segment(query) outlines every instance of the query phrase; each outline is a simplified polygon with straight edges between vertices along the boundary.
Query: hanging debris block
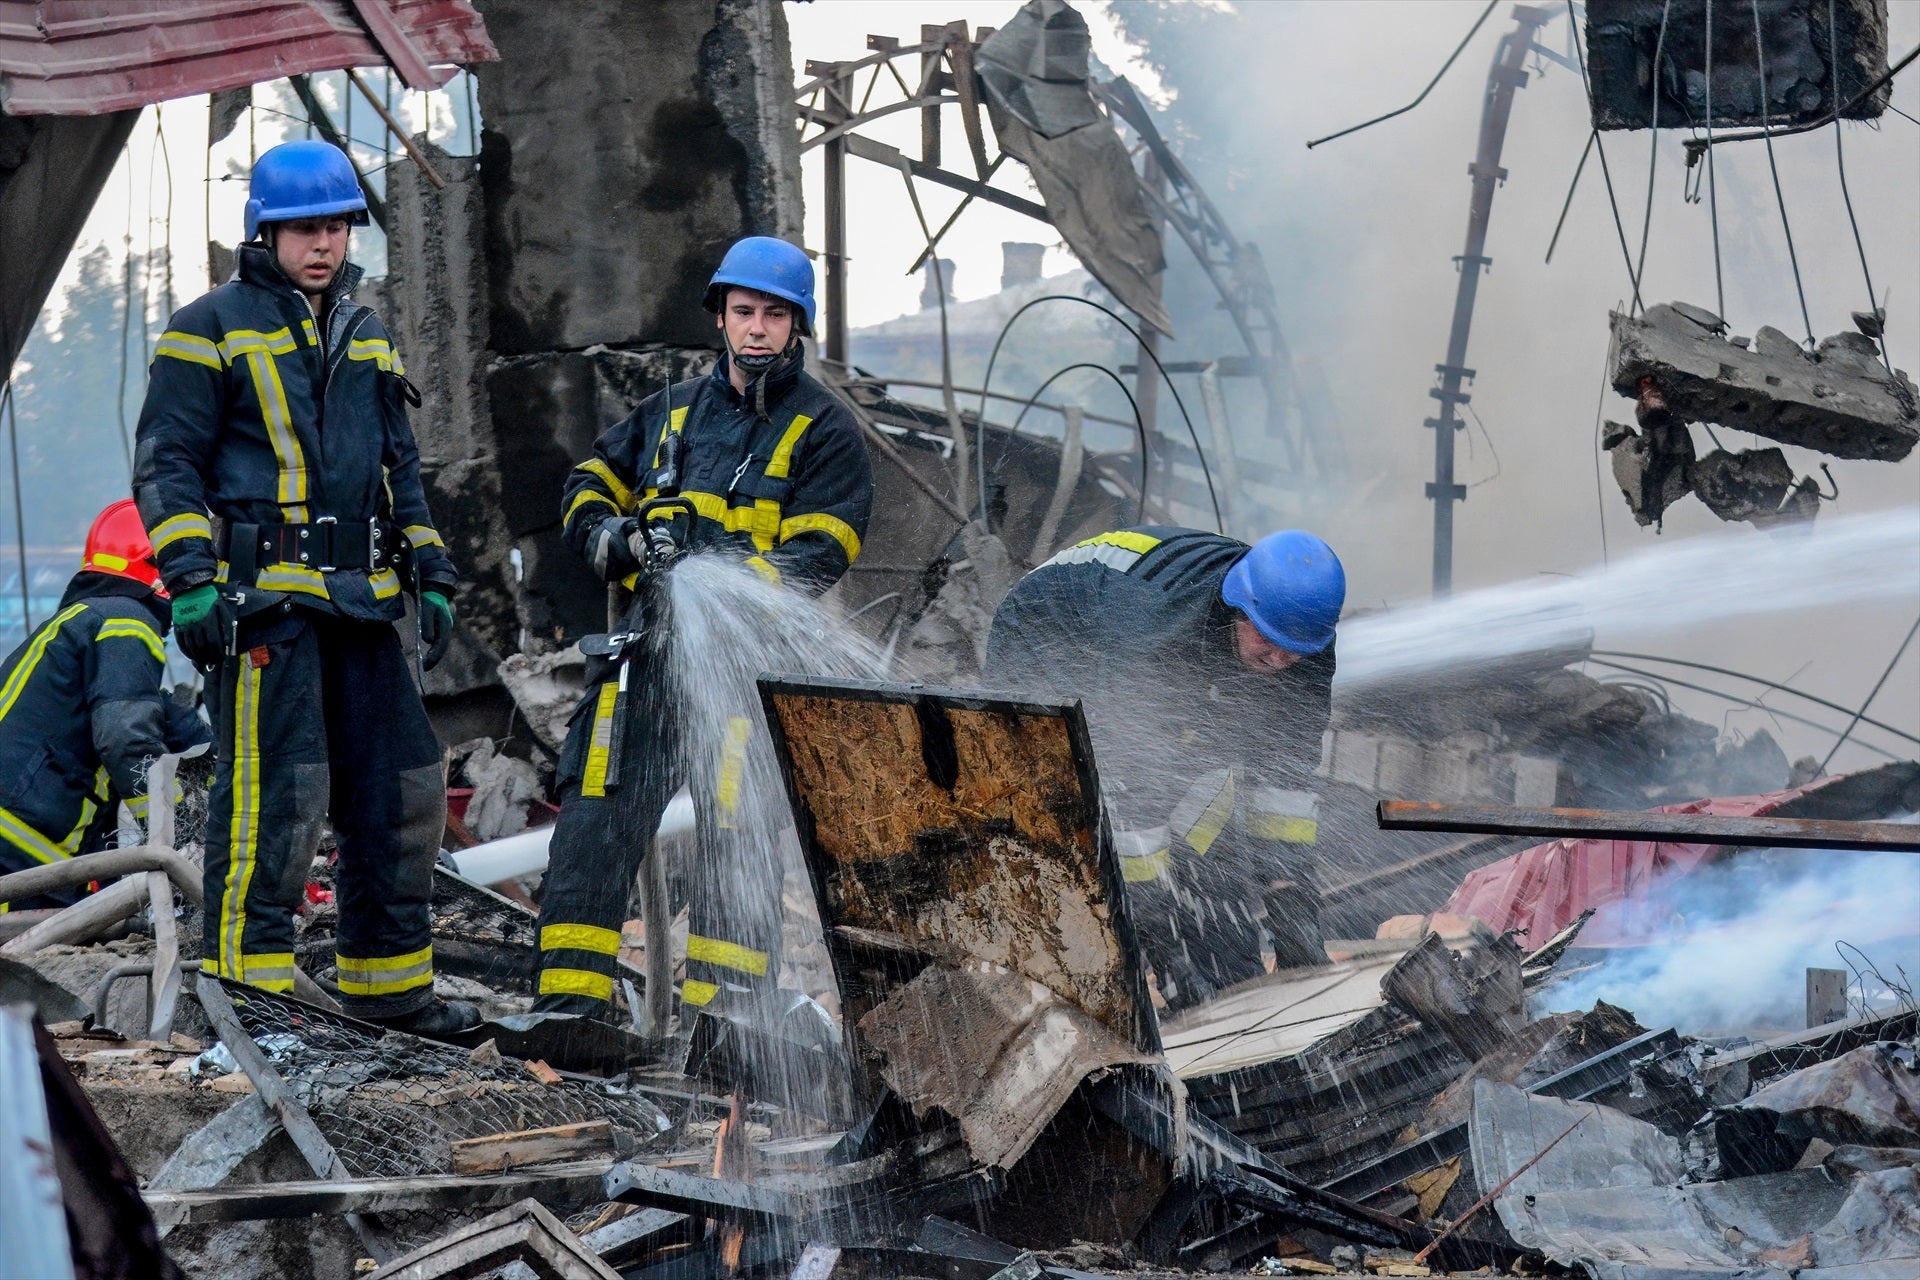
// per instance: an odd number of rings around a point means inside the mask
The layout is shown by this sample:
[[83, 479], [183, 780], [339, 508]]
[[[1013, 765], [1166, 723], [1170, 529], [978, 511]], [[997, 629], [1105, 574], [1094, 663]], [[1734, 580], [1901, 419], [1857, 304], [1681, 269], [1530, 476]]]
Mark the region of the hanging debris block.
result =
[[1668, 508], [1689, 493], [1689, 470], [1694, 459], [1693, 444], [1684, 426], [1660, 426], [1641, 433], [1623, 424], [1607, 421], [1601, 444], [1609, 452], [1613, 473], [1638, 524], [1645, 526], [1659, 522]]
[[1691, 490], [1723, 521], [1748, 521], [1762, 528], [1812, 519], [1819, 509], [1820, 493], [1818, 484], [1809, 476], [1796, 481], [1782, 449], [1768, 449], [1740, 451], [1715, 450], [1697, 461], [1690, 470]]
[[1857, 331], [1827, 337], [1811, 354], [1777, 330], [1763, 327], [1751, 342], [1723, 337], [1724, 323], [1711, 313], [1683, 304], [1656, 304], [1639, 317], [1613, 312], [1609, 377], [1619, 394], [1640, 400], [1650, 378], [1675, 423], [1711, 422], [1844, 458], [1899, 461], [1920, 441], [1920, 394], [1904, 372], [1891, 373], [1881, 364], [1874, 340]]
[[[1813, 123], [1844, 106], [1887, 71], [1886, 0], [1836, 0], [1831, 10], [1838, 31], [1830, 33], [1827, 0], [1774, 0], [1760, 5], [1757, 29], [1753, 5], [1705, 0], [1589, 0], [1586, 19], [1590, 105], [1595, 129], [1641, 129], [1660, 125], [1726, 128]], [[1890, 91], [1884, 86], [1841, 114], [1848, 119], [1875, 119], [1885, 111]], [[1838, 61], [1838, 98], [1830, 81], [1832, 62]]]

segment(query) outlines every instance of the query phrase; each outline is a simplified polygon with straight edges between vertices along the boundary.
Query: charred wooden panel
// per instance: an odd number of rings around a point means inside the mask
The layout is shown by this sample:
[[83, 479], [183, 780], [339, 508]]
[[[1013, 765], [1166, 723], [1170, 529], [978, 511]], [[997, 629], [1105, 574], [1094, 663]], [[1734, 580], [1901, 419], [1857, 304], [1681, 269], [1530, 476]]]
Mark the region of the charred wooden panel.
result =
[[[762, 679], [763, 699], [813, 877], [850, 1022], [896, 981], [935, 956], [993, 963], [1039, 982], [1130, 1043], [1157, 1051], [1157, 1036], [1126, 914], [1118, 870], [1101, 821], [1092, 758], [1080, 709], [982, 699], [916, 687]], [[902, 962], [877, 982], [871, 975], [876, 942]]]

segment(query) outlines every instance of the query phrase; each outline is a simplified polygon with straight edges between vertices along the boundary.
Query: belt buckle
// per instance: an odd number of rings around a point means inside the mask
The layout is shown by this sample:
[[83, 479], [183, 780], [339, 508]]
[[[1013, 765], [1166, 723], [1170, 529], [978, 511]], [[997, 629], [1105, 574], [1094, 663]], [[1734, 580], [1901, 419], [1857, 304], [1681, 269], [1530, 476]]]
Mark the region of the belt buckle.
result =
[[[332, 563], [334, 548], [331, 528], [327, 528], [317, 540], [322, 544], [314, 553], [321, 562], [317, 567], [320, 572], [334, 571], [337, 567]], [[329, 515], [318, 517], [313, 523], [317, 526], [332, 526], [337, 524], [337, 518]]]

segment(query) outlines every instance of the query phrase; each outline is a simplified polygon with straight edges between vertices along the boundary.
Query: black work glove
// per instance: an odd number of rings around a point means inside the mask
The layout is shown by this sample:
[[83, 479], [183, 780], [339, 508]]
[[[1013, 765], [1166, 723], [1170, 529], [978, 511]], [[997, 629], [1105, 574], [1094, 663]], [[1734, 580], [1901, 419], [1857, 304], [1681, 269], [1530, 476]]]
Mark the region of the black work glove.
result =
[[421, 647], [421, 664], [423, 671], [431, 671], [444, 656], [450, 644], [455, 626], [451, 603], [442, 592], [430, 589], [422, 592], [420, 599], [419, 624]]
[[220, 594], [214, 583], [204, 583], [182, 593], [172, 600], [173, 625], [180, 649], [189, 661], [204, 672], [216, 670], [226, 654], [227, 645], [235, 623], [234, 607]]

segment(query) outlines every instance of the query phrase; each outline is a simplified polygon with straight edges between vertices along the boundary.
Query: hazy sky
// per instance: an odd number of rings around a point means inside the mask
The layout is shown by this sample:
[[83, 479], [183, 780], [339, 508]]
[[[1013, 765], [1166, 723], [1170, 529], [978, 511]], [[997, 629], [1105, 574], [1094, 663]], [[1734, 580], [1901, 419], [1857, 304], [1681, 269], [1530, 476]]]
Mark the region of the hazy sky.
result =
[[[1486, 67], [1511, 16], [1500, 6], [1428, 101], [1411, 114], [1309, 153], [1303, 142], [1403, 104], [1425, 83], [1481, 10], [1478, 0], [1243, 0], [1207, 6], [1220, 54], [1213, 73], [1165, 88], [1231, 121], [1239, 164], [1215, 200], [1264, 215], [1256, 235], [1280, 289], [1281, 320], [1296, 354], [1319, 362], [1333, 387], [1340, 423], [1365, 471], [1315, 519], [1347, 560], [1356, 603], [1407, 600], [1426, 593], [1430, 552], [1428, 388], [1444, 355]], [[1609, 474], [1595, 482], [1595, 411], [1625, 421], [1632, 405], [1601, 390], [1608, 312], [1629, 290], [1598, 164], [1589, 162], [1553, 264], [1541, 261], [1588, 128], [1579, 75], [1552, 65], [1517, 95], [1502, 162], [1511, 176], [1498, 192], [1469, 358], [1478, 425], [1462, 438], [1461, 478], [1477, 484], [1458, 515], [1454, 576], [1461, 589], [1539, 574], [1582, 572], [1610, 555], [1658, 544], [1656, 533], [1634, 525]], [[1865, 695], [1920, 609], [1920, 582], [1900, 605], [1699, 629], [1661, 651], [1755, 671], [1848, 704]], [[1897, 367], [1920, 368], [1920, 126], [1890, 112], [1878, 126], [1845, 125], [1848, 172]], [[1798, 335], [1799, 313], [1763, 147], [1724, 149], [1717, 169], [1728, 318], [1739, 334], [1768, 323]], [[1816, 335], [1838, 332], [1867, 300], [1835, 173], [1832, 129], [1775, 145]], [[915, 309], [920, 283], [903, 273], [924, 243], [898, 173], [851, 160], [851, 321], [857, 326]], [[922, 21], [1001, 26], [1018, 6], [974, 0], [818, 1], [785, 6], [796, 61], [863, 57], [868, 32], [915, 41]], [[243, 183], [207, 180], [204, 98], [165, 104], [178, 290], [184, 299], [204, 285], [205, 195], [215, 237], [237, 239]], [[1646, 299], [1714, 303], [1707, 205], [1682, 200], [1680, 137], [1662, 133], [1646, 262]], [[82, 244], [163, 237], [167, 184], [149, 111], [86, 229]], [[995, 291], [1003, 240], [1057, 240], [1050, 228], [991, 206], [975, 205], [943, 243], [963, 299]], [[1831, 462], [1845, 511], [1920, 504], [1920, 458], [1901, 463]], [[1648, 134], [1606, 135], [1614, 185], [1636, 252], [1647, 193]], [[1920, 729], [1920, 651], [1910, 651], [1875, 705], [1878, 716]], [[402, 96], [410, 126], [432, 117], [436, 138], [464, 124], [467, 102], [459, 80], [448, 94]], [[1100, 58], [1142, 76], [1102, 4], [1085, 4]], [[1771, 726], [1793, 754], [1824, 749], [1818, 735], [1745, 711], [1724, 720], [1738, 732]], [[1671, 510], [1666, 536], [1719, 530], [1759, 538], [1747, 526], [1723, 526], [1692, 498]], [[1890, 47], [1896, 55], [1920, 42], [1920, 0], [1890, 0]], [[214, 178], [248, 162], [246, 121], [210, 158]], [[906, 112], [867, 131], [878, 139], [917, 151], [917, 119]], [[805, 163], [809, 246], [818, 247], [819, 164]], [[1920, 72], [1897, 82], [1894, 105], [1920, 117]], [[959, 197], [923, 186], [923, 210], [937, 227]], [[264, 150], [288, 123], [257, 111], [253, 144]], [[1721, 724], [1726, 704], [1680, 693], [1689, 712]], [[378, 143], [377, 120], [361, 105], [352, 132]], [[998, 185], [1030, 192], [1020, 166], [1008, 164]], [[1881, 758], [1850, 747], [1837, 764], [1859, 766]], [[964, 144], [950, 123], [949, 159], [964, 167]], [[1549, 46], [1564, 48], [1566, 19], [1545, 28]], [[1800, 473], [1824, 459], [1789, 449]], [[1055, 249], [1048, 271], [1073, 264]]]

